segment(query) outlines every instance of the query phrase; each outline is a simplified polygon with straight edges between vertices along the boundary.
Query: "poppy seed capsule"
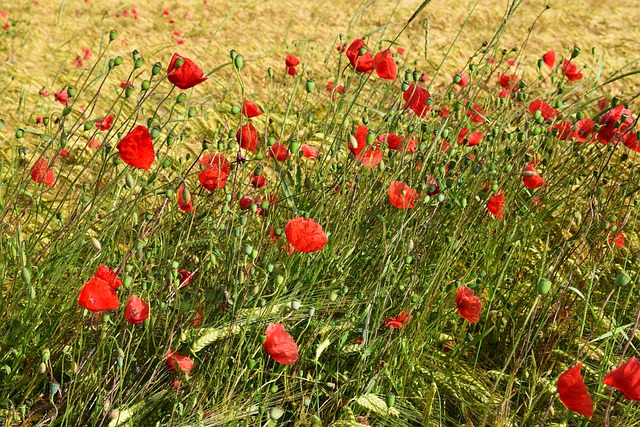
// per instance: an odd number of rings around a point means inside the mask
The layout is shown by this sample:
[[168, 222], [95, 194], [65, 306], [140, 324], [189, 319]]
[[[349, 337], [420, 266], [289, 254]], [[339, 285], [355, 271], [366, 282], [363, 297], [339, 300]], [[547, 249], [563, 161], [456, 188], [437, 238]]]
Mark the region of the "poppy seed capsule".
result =
[[150, 87], [150, 82], [148, 80], [144, 80], [141, 84], [141, 90], [144, 91], [148, 90]]
[[548, 293], [551, 287], [552, 283], [548, 279], [544, 278], [543, 278], [541, 279], [540, 279], [537, 285], [537, 293], [540, 295], [544, 295]]
[[615, 280], [615, 282], [616, 286], [621, 287], [628, 285], [631, 281], [631, 278], [623, 272], [620, 272], [617, 276]]
[[241, 55], [237, 55], [233, 60], [234, 66], [238, 71], [244, 67], [244, 61], [242, 56]]
[[306, 93], [311, 93], [315, 88], [315, 81], [313, 80], [309, 80], [306, 82], [305, 89], [308, 92]]
[[94, 237], [91, 237], [90, 240], [91, 240], [91, 244], [96, 251], [99, 252], [101, 251], [101, 244], [99, 240]]
[[109, 40], [110, 42], [114, 41], [117, 37], [118, 33], [116, 30], [111, 30], [109, 33]]
[[183, 58], [182, 57], [178, 57], [174, 63], [174, 70], [181, 67], [184, 63], [185, 62]]

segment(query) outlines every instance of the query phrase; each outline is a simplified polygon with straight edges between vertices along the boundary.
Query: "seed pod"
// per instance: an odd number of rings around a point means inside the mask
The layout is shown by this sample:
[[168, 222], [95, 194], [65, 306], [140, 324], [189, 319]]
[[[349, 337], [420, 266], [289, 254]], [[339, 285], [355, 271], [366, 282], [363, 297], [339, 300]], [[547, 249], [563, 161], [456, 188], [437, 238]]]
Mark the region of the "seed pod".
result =
[[21, 271], [21, 275], [23, 280], [26, 284], [30, 284], [31, 282], [31, 274], [28, 268], [24, 267], [23, 267]]
[[631, 278], [623, 272], [620, 272], [617, 276], [615, 280], [615, 282], [616, 286], [621, 287], [628, 285], [631, 281]]
[[537, 285], [537, 293], [540, 295], [544, 295], [548, 293], [551, 287], [552, 283], [548, 279], [544, 278], [543, 278], [541, 279], [540, 279]]
[[114, 41], [117, 37], [118, 33], [116, 30], [111, 30], [109, 33], [109, 40], [110, 42]]
[[241, 55], [237, 55], [233, 60], [234, 66], [237, 70], [241, 70], [244, 66], [244, 61], [242, 56]]

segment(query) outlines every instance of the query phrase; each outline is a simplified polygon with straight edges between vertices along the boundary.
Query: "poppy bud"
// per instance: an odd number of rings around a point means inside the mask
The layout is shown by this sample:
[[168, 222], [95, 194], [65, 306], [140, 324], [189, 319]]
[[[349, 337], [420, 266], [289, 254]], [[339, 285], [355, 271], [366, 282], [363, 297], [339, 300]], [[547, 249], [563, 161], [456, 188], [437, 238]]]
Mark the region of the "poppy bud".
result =
[[186, 95], [184, 93], [180, 93], [176, 98], [176, 103], [180, 104], [184, 102], [186, 99]]
[[148, 90], [150, 87], [150, 82], [148, 80], [144, 80], [141, 85], [141, 90], [144, 91]]
[[376, 134], [372, 132], [370, 132], [367, 134], [366, 141], [367, 145], [372, 145], [374, 142], [376, 138]]
[[237, 55], [233, 60], [234, 66], [237, 70], [241, 70], [244, 66], [244, 61], [242, 56], [241, 55]]
[[134, 63], [134, 69], [137, 69], [143, 66], [144, 65], [144, 61], [141, 59], [136, 59]]
[[306, 93], [311, 93], [315, 88], [315, 81], [313, 80], [309, 80], [306, 82], [305, 89], [308, 92]]
[[125, 92], [124, 93], [126, 98], [130, 97], [132, 94], [134, 90], [135, 89], [131, 86], [129, 85], [125, 88]]
[[388, 408], [390, 408], [394, 406], [395, 400], [395, 396], [389, 395], [385, 397], [385, 402]]
[[537, 64], [538, 68], [542, 68], [543, 63], [544, 65], [544, 61], [543, 59], [539, 59], [537, 62]]
[[462, 80], [462, 76], [460, 74], [456, 74], [453, 79], [453, 81], [456, 85], [457, 84]]
[[197, 110], [195, 108], [191, 107], [190, 107], [187, 113], [187, 114], [189, 118], [193, 118], [197, 113]]
[[581, 120], [585, 118], [585, 113], [581, 112], [577, 112], [576, 114], [576, 118], [577, 120]]
[[123, 62], [123, 58], [120, 56], [116, 56], [118, 57], [114, 58], [114, 65], [117, 66], [121, 65]]
[[240, 113], [241, 112], [241, 108], [237, 105], [233, 105], [231, 108], [231, 113], [235, 115]]
[[157, 126], [152, 129], [151, 130], [150, 134], [153, 139], [157, 138], [160, 134], [161, 133], [161, 129]]
[[298, 141], [294, 141], [290, 144], [290, 148], [289, 146], [291, 152], [298, 152], [301, 146], [301, 145]]
[[159, 62], [157, 62], [153, 65], [152, 70], [152, 75], [154, 76], [158, 74], [159, 74], [162, 69], [162, 64]]
[[174, 63], [174, 70], [180, 68], [183, 64], [184, 66], [184, 58], [180, 57], [177, 57]]
[[24, 267], [23, 267], [21, 271], [21, 275], [23, 280], [26, 284], [30, 284], [31, 282], [31, 274], [28, 268]]
[[18, 139], [22, 138], [24, 136], [24, 132], [23, 129], [19, 129], [21, 128], [17, 129], [15, 133], [15, 137]]
[[402, 82], [401, 88], [402, 92], [406, 92], [409, 89], [410, 85], [406, 80]]
[[272, 80], [274, 76], [274, 69], [271, 67], [269, 67], [268, 70], [268, 75]]
[[551, 287], [552, 283], [548, 279], [544, 278], [543, 278], [541, 279], [540, 279], [537, 285], [537, 292], [539, 295], [543, 295], [548, 293]]
[[101, 244], [99, 240], [94, 237], [91, 237], [91, 244], [96, 251], [100, 252], [102, 248], [101, 249]]
[[571, 53], [571, 59], [573, 59], [579, 56], [581, 52], [581, 51], [580, 47], [576, 46], [575, 45]]
[[110, 42], [114, 41], [117, 37], [118, 33], [116, 30], [111, 30], [109, 33], [109, 40]]
[[279, 274], [276, 278], [276, 282], [278, 285], [282, 285], [284, 282], [284, 277], [280, 275]]
[[620, 272], [617, 276], [615, 280], [615, 282], [616, 286], [621, 287], [628, 285], [631, 281], [631, 278], [623, 272]]
[[277, 420], [281, 418], [284, 414], [284, 410], [282, 408], [278, 407], [273, 407], [269, 413], [269, 417], [273, 420]]
[[412, 80], [413, 76], [413, 72], [412, 74], [411, 70], [405, 70], [404, 79], [405, 80], [407, 81]]
[[416, 70], [414, 70], [412, 74], [413, 81], [416, 82], [420, 81], [422, 74], [420, 71]]
[[47, 367], [45, 363], [43, 362], [39, 364], [39, 366], [38, 370], [40, 374], [44, 374], [47, 370]]

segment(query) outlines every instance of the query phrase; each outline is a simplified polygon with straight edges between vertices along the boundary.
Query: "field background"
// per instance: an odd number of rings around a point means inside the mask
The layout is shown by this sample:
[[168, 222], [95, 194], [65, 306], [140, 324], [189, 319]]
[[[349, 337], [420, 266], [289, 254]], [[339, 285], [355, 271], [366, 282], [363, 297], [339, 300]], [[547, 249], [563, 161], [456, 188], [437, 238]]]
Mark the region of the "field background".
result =
[[[399, 427], [429, 422], [439, 425], [528, 425], [583, 426], [589, 422], [566, 410], [555, 397], [557, 376], [578, 360], [585, 363], [584, 372], [598, 408], [592, 426], [603, 420], [639, 420], [637, 407], [602, 385], [602, 376], [636, 351], [638, 292], [638, 155], [620, 145], [560, 143], [541, 118], [536, 125], [522, 104], [490, 95], [494, 86], [476, 77], [464, 91], [452, 83], [452, 75], [467, 68], [471, 55], [494, 36], [504, 18], [508, 1], [433, 0], [398, 38], [400, 73], [394, 83], [372, 80], [337, 101], [323, 90], [329, 80], [352, 85], [360, 78], [337, 59], [336, 45], [367, 37], [372, 52], [388, 46], [422, 2], [418, 1], [156, 1], [38, 0], [0, 4], [0, 168], [7, 178], [0, 187], [2, 245], [15, 253], [0, 253], [3, 299], [0, 322], [0, 416], [32, 421], [44, 417], [72, 426], [80, 416], [88, 422], [119, 424], [121, 412], [198, 425], [204, 416], [211, 425], [234, 425], [238, 416], [260, 424], [266, 407], [286, 406], [289, 418], [338, 426], [356, 398], [362, 412]], [[529, 95], [555, 103], [564, 97], [563, 119], [574, 120], [583, 112], [597, 121], [596, 100], [618, 96], [638, 115], [639, 73], [590, 92], [602, 60], [601, 82], [637, 70], [640, 59], [640, 1], [556, 1], [546, 10], [544, 0], [523, 1], [507, 24], [494, 56], [517, 62], [512, 70], [531, 84], [541, 55], [554, 48], [560, 61], [578, 44], [583, 52], [575, 61], [587, 77], [562, 96], [550, 76], [562, 73], [544, 68]], [[219, 209], [242, 191], [264, 196], [244, 182], [255, 165], [265, 165], [274, 183], [280, 166], [251, 153], [236, 186], [210, 194], [202, 190], [188, 164], [217, 149], [236, 159], [234, 136], [242, 116], [229, 113], [245, 94], [267, 113], [255, 120], [261, 136], [296, 137], [302, 142], [336, 144], [336, 152], [323, 145], [323, 161], [290, 160], [300, 209], [317, 216], [336, 243], [321, 254], [288, 257], [268, 238], [267, 227], [283, 225], [288, 213], [286, 205], [265, 220]], [[385, 175], [359, 169], [347, 154], [347, 133], [371, 117], [370, 130], [379, 126], [408, 69], [422, 71], [433, 81], [433, 99], [452, 109], [476, 88], [485, 95], [494, 121], [475, 126], [497, 142], [446, 154], [435, 144], [424, 144], [415, 158], [389, 155]], [[172, 86], [163, 81], [141, 110], [165, 103], [154, 123], [163, 125], [162, 150], [152, 175], [125, 167], [97, 168], [116, 156], [105, 143], [99, 151], [85, 146], [93, 122], [81, 133], [80, 123], [117, 111], [118, 127], [142, 122], [133, 105], [154, 62], [162, 62], [161, 78], [174, 51], [194, 60], [210, 79], [189, 92], [187, 105], [171, 104]], [[154, 307], [145, 327], [126, 329], [121, 314], [95, 322], [78, 308], [76, 294], [98, 260], [113, 267], [127, 263], [123, 274], [135, 279], [120, 292], [143, 291]], [[291, 370], [267, 364], [260, 340], [264, 327], [283, 312], [305, 358]], [[446, 184], [446, 194], [403, 216], [387, 204], [386, 180], [412, 177], [424, 193], [430, 186], [425, 169]], [[190, 379], [164, 369], [165, 350], [198, 339], [182, 334], [202, 305], [207, 344]], [[476, 286], [486, 309], [481, 323], [469, 327], [454, 313], [453, 289], [464, 282]], [[69, 115], [70, 158], [60, 158], [56, 128], [63, 108], [52, 94], [69, 86], [81, 88]], [[52, 190], [35, 185], [26, 172], [39, 155], [51, 158], [59, 178]], [[402, 113], [396, 126], [429, 142], [441, 119], [435, 113], [417, 128], [414, 116]], [[184, 178], [195, 195], [197, 216], [187, 216], [175, 206], [171, 193]], [[202, 268], [199, 279], [182, 294], [168, 291], [178, 269], [174, 265]], [[523, 189], [521, 169], [536, 157], [547, 185], [534, 193]], [[504, 187], [509, 211], [503, 223], [488, 215], [486, 199]], [[409, 305], [415, 318], [403, 331], [389, 331], [382, 322]], [[373, 395], [397, 396], [402, 417], [388, 420], [391, 407], [360, 398]], [[356, 326], [372, 321], [374, 338], [360, 354]], [[299, 80], [285, 75], [284, 58], [289, 53], [301, 58]], [[621, 223], [627, 246], [612, 248], [610, 226]], [[551, 270], [554, 287], [549, 294], [538, 294], [535, 284]], [[246, 67], [236, 73], [230, 60], [231, 48], [243, 56]], [[452, 141], [468, 119], [460, 115], [449, 123]], [[248, 248], [262, 249], [246, 280]], [[143, 67], [132, 72], [131, 52], [136, 48], [145, 60]], [[219, 308], [229, 290], [236, 303], [231, 314]], [[123, 98], [120, 82], [134, 80], [134, 97]], [[78, 68], [72, 61], [88, 47], [93, 57]], [[239, 320], [255, 319], [257, 328], [231, 330]], [[107, 62], [120, 54], [125, 65], [108, 70]], [[248, 297], [246, 282], [265, 279]], [[304, 93], [306, 79], [316, 80], [315, 93]], [[540, 211], [531, 208], [534, 194], [543, 196]], [[310, 395], [327, 402], [300, 405]], [[429, 19], [428, 48], [425, 59], [425, 19]], [[119, 31], [115, 41], [105, 47], [111, 29]], [[416, 284], [410, 299], [402, 281]], [[38, 116], [51, 118], [51, 125], [35, 124]], [[619, 276], [634, 281], [627, 287], [617, 285]], [[456, 170], [445, 171], [454, 157], [460, 161]], [[305, 311], [288, 307], [298, 297]], [[179, 130], [179, 142], [171, 146], [173, 128]], [[186, 106], [193, 107], [196, 116], [187, 120]], [[268, 296], [275, 275], [278, 288]], [[385, 298], [377, 294], [383, 278]], [[179, 384], [167, 393], [171, 378]], [[245, 367], [246, 356], [258, 365]], [[120, 135], [109, 133], [111, 146]]]
[[[4, 3], [11, 33], [0, 45], [0, 94], [4, 120], [8, 122], [17, 118], [18, 106], [22, 106], [43, 87], [57, 89], [73, 82], [79, 73], [70, 63], [84, 45], [98, 52], [102, 35], [111, 29], [119, 30], [118, 43], [110, 49], [111, 54], [129, 55], [133, 49], [138, 49], [148, 61], [166, 63], [174, 51], [194, 58], [206, 72], [228, 62], [230, 48], [242, 53], [248, 65], [245, 76], [249, 89], [257, 91], [267, 80], [266, 67], [281, 69], [287, 53], [295, 54], [308, 64], [307, 72], [310, 77], [321, 78], [325, 70], [315, 69], [337, 44], [341, 33], [347, 43], [388, 23], [385, 34], [389, 37], [395, 36], [421, 2], [417, 0], [392, 1], [289, 1], [269, 0], [232, 2], [211, 0], [206, 1], [162, 2], [142, 0], [134, 2], [110, 1], [22, 1]], [[536, 60], [547, 50], [554, 49], [564, 57], [576, 43], [584, 52], [578, 63], [586, 61], [592, 47], [597, 48], [597, 56], [604, 54], [603, 76], [607, 77], [626, 64], [640, 58], [640, 3], [636, 0], [605, 1], [595, 0], [565, 0], [552, 3], [536, 23], [523, 51], [517, 51], [531, 73]], [[410, 61], [419, 60], [415, 67], [430, 75], [441, 61], [474, 4], [476, 9], [461, 32], [443, 69], [446, 80], [466, 64], [470, 54], [493, 36], [504, 15], [507, 2], [490, 0], [470, 1], [433, 0], [398, 40], [399, 45], [405, 47]], [[522, 46], [535, 19], [545, 8], [546, 1], [524, 0], [512, 17], [499, 46], [505, 49]], [[624, 93], [638, 93], [640, 78], [631, 78], [615, 88]], [[428, 63], [424, 62], [424, 17], [430, 20]], [[138, 19], [121, 15], [132, 8], [138, 10]], [[217, 73], [231, 72], [229, 66]], [[169, 10], [168, 18], [161, 12]]]

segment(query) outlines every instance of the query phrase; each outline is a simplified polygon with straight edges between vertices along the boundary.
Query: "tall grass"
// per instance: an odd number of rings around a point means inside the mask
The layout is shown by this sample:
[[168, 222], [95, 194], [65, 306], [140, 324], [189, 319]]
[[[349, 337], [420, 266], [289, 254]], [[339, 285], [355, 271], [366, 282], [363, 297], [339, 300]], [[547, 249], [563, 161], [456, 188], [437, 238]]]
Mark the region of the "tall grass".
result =
[[[427, 1], [402, 17], [400, 5], [388, 15], [393, 27], [371, 26], [364, 38], [373, 53], [390, 47], [400, 71], [394, 82], [356, 71], [335, 45], [349, 44], [361, 33], [335, 34], [321, 54], [299, 41], [288, 53], [305, 55], [294, 76], [285, 74], [283, 55], [259, 75], [239, 44], [231, 56], [208, 58], [207, 81], [184, 92], [168, 81], [166, 71], [174, 46], [140, 45], [129, 57], [115, 55], [121, 35], [96, 26], [91, 33], [101, 41], [81, 68], [60, 65], [45, 97], [28, 87], [7, 106], [0, 162], [1, 276], [0, 415], [11, 425], [307, 425], [311, 426], [412, 425], [638, 425], [638, 407], [601, 382], [604, 375], [635, 354], [640, 302], [637, 289], [638, 154], [627, 145], [629, 134], [617, 131], [608, 143], [599, 140], [600, 120], [617, 105], [637, 106], [637, 93], [611, 92], [636, 78], [637, 63], [610, 74], [597, 50], [561, 48], [553, 69], [521, 54], [530, 33], [522, 33], [522, 45], [504, 50], [501, 38], [520, 2], [510, 2], [494, 37], [476, 42], [458, 69], [470, 77], [462, 88], [445, 64], [432, 63]], [[101, 263], [115, 270], [123, 281], [118, 310], [93, 313], [78, 306], [78, 294]], [[591, 421], [567, 410], [556, 396], [556, 377], [579, 360], [596, 409]], [[286, 253], [284, 232], [276, 243], [271, 236], [294, 217], [313, 218], [330, 239], [322, 251]], [[388, 149], [388, 140], [380, 140], [383, 162], [370, 169], [349, 151], [359, 124], [369, 128], [369, 145], [388, 132], [417, 139], [415, 152]], [[138, 124], [150, 128], [157, 157], [148, 172], [122, 162], [116, 144]], [[268, 323], [282, 322], [298, 346], [300, 358], [292, 367], [278, 364], [262, 350]], [[217, 152], [231, 161], [226, 187], [210, 192], [199, 183], [202, 158]], [[247, 97], [264, 112], [251, 120], [259, 132], [257, 153], [239, 148], [236, 133], [248, 120], [238, 108]], [[469, 286], [482, 301], [481, 321], [472, 325], [456, 313], [456, 291]], [[389, 203], [388, 189], [392, 181], [402, 181], [419, 192], [416, 207], [401, 210]], [[423, 117], [408, 109], [403, 95], [410, 83], [430, 89], [430, 112]], [[151, 304], [150, 317], [138, 326], [125, 322], [124, 306], [133, 293]], [[585, 143], [562, 137], [562, 122], [573, 128], [585, 116], [597, 124]], [[51, 187], [29, 177], [38, 159], [47, 159], [57, 179]], [[168, 369], [166, 351], [176, 350], [196, 363], [188, 374]], [[533, 160], [546, 185], [532, 190], [523, 185], [523, 171]], [[528, 110], [531, 101], [542, 99], [559, 111], [547, 122]], [[584, 79], [570, 83], [560, 65], [566, 57], [583, 68]], [[518, 85], [504, 98], [497, 77], [511, 72], [518, 75]], [[15, 45], [28, 39], [18, 21], [0, 40]], [[405, 54], [397, 53], [400, 32], [420, 25]], [[487, 210], [489, 199], [504, 194], [504, 216], [501, 220]], [[181, 211], [177, 194], [182, 185], [193, 197], [194, 212]], [[275, 140], [291, 150], [288, 160], [278, 161], [268, 155]], [[475, 147], [457, 137], [464, 127], [484, 135]], [[52, 100], [54, 90], [75, 91], [66, 108]], [[384, 325], [403, 311], [413, 317], [399, 329]], [[376, 2], [359, 4], [351, 24], [355, 26]], [[96, 128], [95, 121], [112, 114], [115, 121], [107, 131]], [[316, 160], [303, 157], [301, 143], [320, 149]], [[251, 176], [263, 173], [270, 185], [254, 189]], [[192, 282], [182, 287], [179, 269], [194, 273]], [[247, 210], [239, 206], [243, 194], [254, 200]], [[161, 16], [143, 22], [144, 26], [163, 25]], [[471, 109], [482, 106], [475, 122]], [[323, 88], [333, 80], [334, 91]]]

